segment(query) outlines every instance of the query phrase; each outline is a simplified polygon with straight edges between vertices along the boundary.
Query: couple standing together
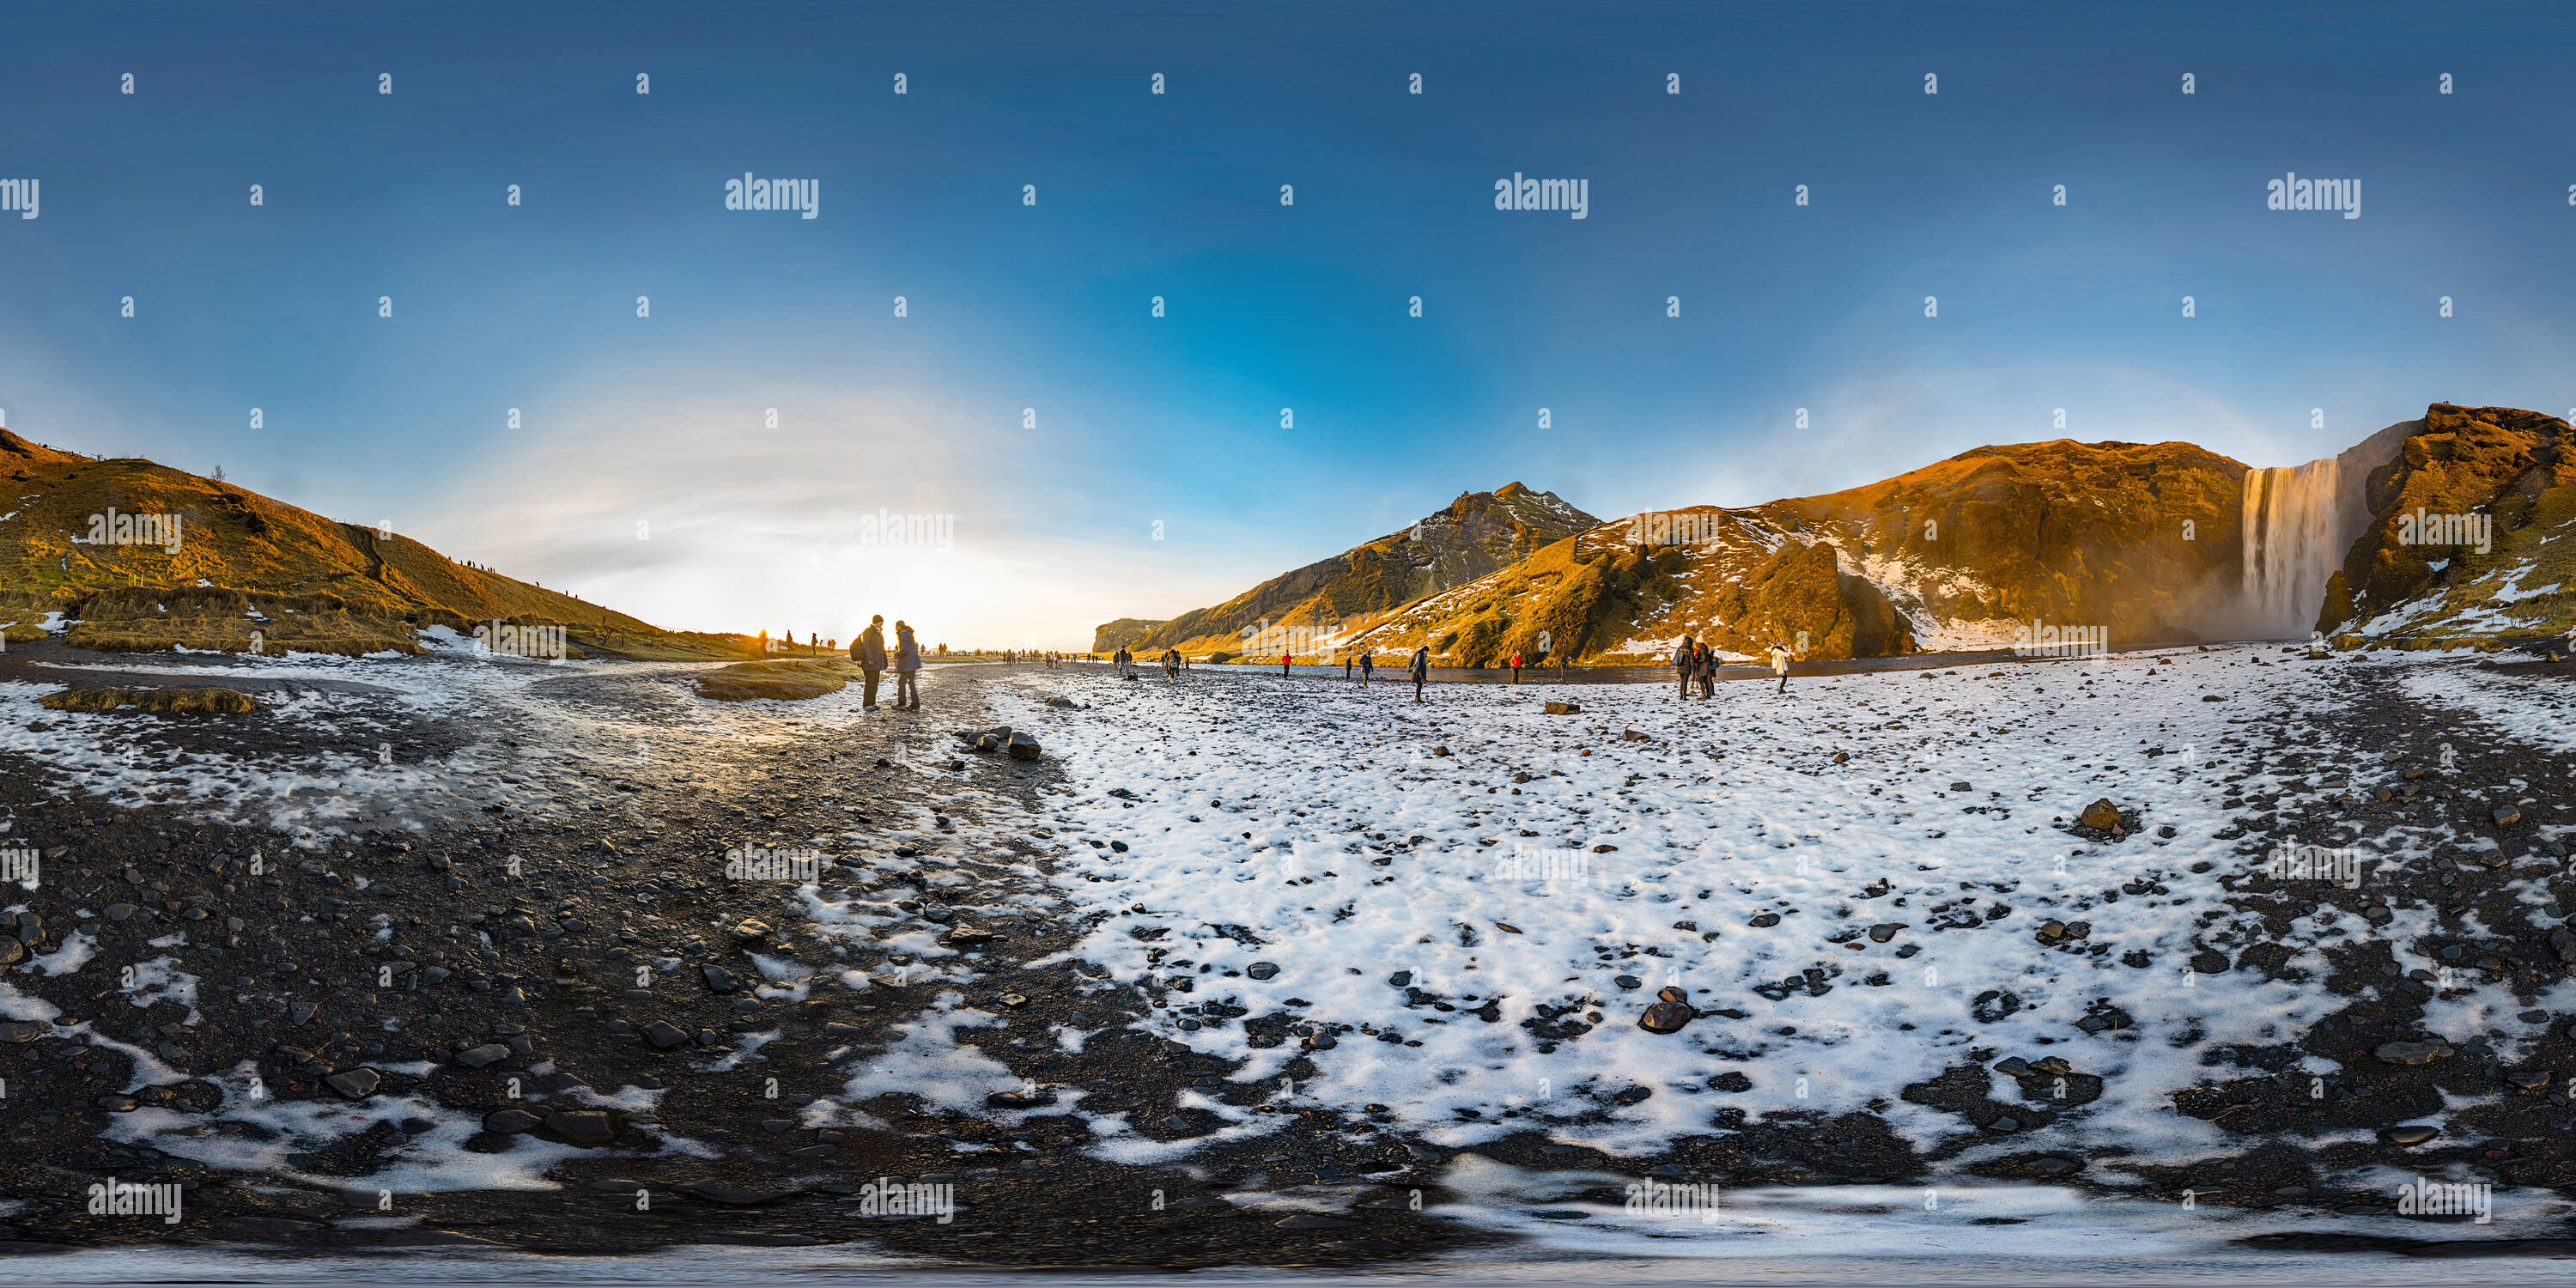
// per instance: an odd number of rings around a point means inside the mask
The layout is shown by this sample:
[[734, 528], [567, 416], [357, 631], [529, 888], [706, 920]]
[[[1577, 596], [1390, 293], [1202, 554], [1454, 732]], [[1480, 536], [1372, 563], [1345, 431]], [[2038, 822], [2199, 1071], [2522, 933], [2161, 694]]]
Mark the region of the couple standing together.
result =
[[[1712, 697], [1720, 661], [1714, 649], [1704, 640], [1695, 643], [1690, 637], [1684, 635], [1675, 651], [1673, 664], [1679, 680], [1679, 697], [1687, 699], [1695, 681], [1703, 698]], [[1779, 678], [1779, 692], [1784, 692], [1792, 653], [1786, 646], [1774, 640], [1765, 649], [1772, 669]]]
[[[876, 710], [879, 682], [888, 662], [882, 615], [876, 615], [852, 647], [852, 659], [863, 669], [864, 683], [863, 710]], [[896, 708], [918, 710], [920, 706], [916, 676], [922, 665], [921, 653], [912, 628], [899, 619], [895, 626], [897, 637], [895, 664], [897, 683]]]

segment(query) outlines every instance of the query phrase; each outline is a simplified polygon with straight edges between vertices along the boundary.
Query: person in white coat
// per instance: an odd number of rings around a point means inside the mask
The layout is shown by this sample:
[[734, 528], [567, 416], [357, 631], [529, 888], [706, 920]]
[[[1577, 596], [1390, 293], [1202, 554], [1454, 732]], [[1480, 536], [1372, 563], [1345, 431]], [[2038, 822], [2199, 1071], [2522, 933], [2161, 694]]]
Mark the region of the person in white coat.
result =
[[1791, 652], [1785, 645], [1775, 640], [1767, 649], [1772, 668], [1779, 679], [1778, 692], [1784, 693], [1789, 672]]

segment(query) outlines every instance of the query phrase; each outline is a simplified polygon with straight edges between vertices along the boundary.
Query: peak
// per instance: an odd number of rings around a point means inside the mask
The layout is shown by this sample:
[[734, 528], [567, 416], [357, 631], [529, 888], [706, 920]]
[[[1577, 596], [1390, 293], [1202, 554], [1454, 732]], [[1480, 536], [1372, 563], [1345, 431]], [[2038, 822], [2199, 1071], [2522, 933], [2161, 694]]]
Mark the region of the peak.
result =
[[88, 459], [74, 454], [35, 443], [0, 426], [0, 457], [15, 458], [23, 462], [56, 463]]
[[1526, 494], [1530, 491], [1520, 482], [1514, 481], [1494, 490], [1492, 495], [1499, 499], [1507, 499], [1517, 496]]

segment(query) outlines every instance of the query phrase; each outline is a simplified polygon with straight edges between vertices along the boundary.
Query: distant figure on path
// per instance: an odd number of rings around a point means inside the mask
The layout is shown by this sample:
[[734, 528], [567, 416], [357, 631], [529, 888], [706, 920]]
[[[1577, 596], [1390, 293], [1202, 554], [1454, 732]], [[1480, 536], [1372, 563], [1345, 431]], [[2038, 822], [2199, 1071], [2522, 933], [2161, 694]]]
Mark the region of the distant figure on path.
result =
[[1696, 657], [1691, 637], [1683, 636], [1675, 651], [1673, 664], [1678, 676], [1679, 686], [1677, 698], [1684, 699], [1688, 698]]
[[1352, 669], [1354, 662], [1350, 654], [1346, 651], [1344, 662], [1346, 679], [1352, 678]]
[[1283, 678], [1288, 676], [1290, 672], [1291, 655], [1283, 652], [1280, 660]]
[[1410, 672], [1416, 691], [1414, 702], [1419, 705], [1423, 700], [1423, 689], [1427, 682], [1427, 676], [1429, 665], [1427, 645], [1418, 647], [1411, 660]]
[[1512, 676], [1511, 684], [1517, 686], [1519, 679], [1519, 675], [1523, 665], [1523, 655], [1517, 652], [1511, 655], [1509, 662]]
[[881, 676], [887, 668], [887, 654], [883, 634], [883, 618], [881, 614], [872, 617], [871, 624], [853, 644], [852, 659], [862, 668], [864, 680], [863, 711], [877, 710], [877, 697]]
[[1360, 687], [1366, 688], [1374, 668], [1372, 653], [1364, 652], [1359, 655], [1358, 661]]
[[1788, 676], [1791, 656], [1790, 650], [1783, 644], [1775, 640], [1768, 649], [1769, 658], [1773, 669], [1779, 678], [1779, 685], [1775, 692], [1784, 693]]
[[913, 629], [899, 619], [896, 623], [897, 641], [896, 665], [897, 677], [897, 708], [919, 710], [920, 706], [916, 676], [922, 665], [922, 656]]

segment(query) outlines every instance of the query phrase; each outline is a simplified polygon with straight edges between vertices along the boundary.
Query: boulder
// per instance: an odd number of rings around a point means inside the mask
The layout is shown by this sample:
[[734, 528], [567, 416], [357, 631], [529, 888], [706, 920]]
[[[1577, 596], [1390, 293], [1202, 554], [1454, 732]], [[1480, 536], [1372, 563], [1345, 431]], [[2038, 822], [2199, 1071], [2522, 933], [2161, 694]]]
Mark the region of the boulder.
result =
[[1010, 758], [1023, 761], [1033, 761], [1039, 759], [1041, 754], [1041, 746], [1037, 740], [1025, 732], [1013, 732], [1005, 744]]
[[1639, 1027], [1656, 1034], [1670, 1034], [1680, 1032], [1698, 1013], [1688, 1002], [1682, 989], [1670, 985], [1659, 992], [1660, 1001], [1645, 1008], [1639, 1019]]
[[2120, 828], [2123, 822], [2120, 812], [2116, 806], [2106, 798], [2101, 798], [2085, 807], [2077, 820], [2080, 825], [2100, 831], [2110, 831]]

